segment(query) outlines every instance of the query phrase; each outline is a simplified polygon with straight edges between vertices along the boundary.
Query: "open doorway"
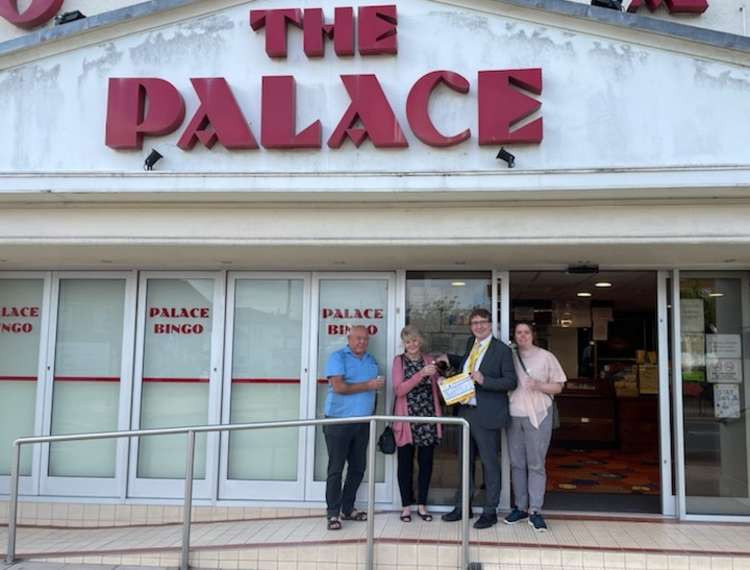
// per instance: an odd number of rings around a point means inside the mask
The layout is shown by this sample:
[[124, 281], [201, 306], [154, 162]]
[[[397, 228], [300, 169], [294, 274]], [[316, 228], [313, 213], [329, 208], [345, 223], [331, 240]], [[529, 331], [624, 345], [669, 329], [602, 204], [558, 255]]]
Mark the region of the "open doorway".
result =
[[547, 461], [547, 492], [544, 509], [657, 513], [661, 511], [659, 459], [657, 273], [633, 271], [574, 274], [550, 271], [525, 271], [510, 273], [511, 325], [518, 320], [532, 321], [537, 328], [537, 344], [555, 353], [569, 378], [565, 388], [556, 399], [561, 426], [554, 431]]

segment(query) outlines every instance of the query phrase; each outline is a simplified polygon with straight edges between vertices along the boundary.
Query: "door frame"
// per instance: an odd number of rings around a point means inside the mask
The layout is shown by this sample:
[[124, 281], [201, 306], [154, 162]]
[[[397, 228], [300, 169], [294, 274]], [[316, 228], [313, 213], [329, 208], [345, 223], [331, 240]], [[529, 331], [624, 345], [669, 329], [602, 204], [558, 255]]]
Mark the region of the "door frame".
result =
[[[379, 363], [386, 377], [386, 386], [385, 411], [393, 408], [393, 392], [391, 384], [390, 364], [395, 356], [395, 348], [397, 343], [396, 324], [399, 316], [396, 312], [396, 271], [368, 271], [330, 272], [312, 272], [312, 280], [310, 309], [309, 362], [307, 410], [307, 418], [316, 418], [317, 381], [318, 375], [318, 345], [320, 301], [320, 280], [383, 280], [387, 281], [386, 312], [388, 319], [385, 342], [386, 348], [386, 362]], [[306, 427], [305, 482], [305, 497], [307, 501], [325, 501], [325, 481], [315, 481], [315, 427]], [[396, 485], [394, 456], [381, 455], [385, 459], [384, 472], [384, 482], [375, 482], [375, 500], [379, 503], [391, 503], [394, 499], [394, 489]], [[366, 501], [367, 485], [360, 485], [356, 501]]]
[[[236, 281], [241, 280], [299, 280], [303, 281], [302, 304], [302, 320], [300, 366], [300, 383], [298, 413], [298, 418], [306, 418], [307, 403], [309, 387], [309, 355], [310, 343], [308, 339], [310, 332], [311, 276], [310, 272], [229, 272], [227, 280], [226, 313], [225, 321], [221, 424], [230, 424], [231, 398], [233, 367], [233, 347]], [[305, 488], [306, 429], [299, 429], [297, 441], [297, 478], [293, 481], [261, 480], [231, 480], [227, 478], [228, 468], [229, 434], [223, 432], [220, 438], [219, 491], [218, 499], [304, 500]]]
[[[213, 323], [210, 344], [209, 383], [206, 424], [218, 424], [220, 420], [221, 404], [221, 385], [223, 374], [223, 353], [222, 346], [225, 327], [226, 271], [142, 271], [139, 275], [137, 323], [133, 380], [132, 408], [130, 420], [132, 429], [139, 429], [140, 421], [146, 317], [148, 279], [212, 279], [214, 283], [212, 306]], [[135, 437], [130, 445], [127, 496], [134, 498], [182, 498], [184, 489], [184, 479], [166, 478], [142, 478], [137, 476], [138, 460], [139, 438]], [[206, 433], [206, 453], [205, 478], [194, 480], [194, 495], [196, 499], [207, 499], [216, 500], [219, 453], [219, 437], [217, 432]]]
[[[691, 514], [687, 512], [686, 497], [686, 483], [684, 410], [682, 394], [682, 372], [680, 290], [680, 280], [683, 275], [687, 277], [699, 277], [703, 276], [741, 278], [742, 322], [750, 322], [750, 270], [744, 269], [728, 270], [724, 268], [716, 269], [683, 269], [672, 270], [672, 298], [673, 320], [672, 324], [673, 362], [673, 372], [672, 377], [673, 387], [674, 437], [677, 497], [677, 515], [680, 520], [700, 522], [732, 522], [747, 523], [750, 519], [749, 515], [731, 515]], [[750, 418], [746, 417], [746, 442], [750, 442]], [[748, 360], [747, 354], [743, 360], [743, 374]], [[745, 392], [745, 405], [750, 397], [750, 391]], [[750, 453], [748, 459], [748, 471], [750, 474]]]
[[[46, 353], [43, 428], [43, 435], [50, 435], [53, 403], [54, 381], [60, 282], [67, 279], [84, 280], [104, 280], [121, 279], [125, 280], [120, 377], [120, 388], [118, 396], [118, 413], [116, 430], [127, 430], [129, 426], [129, 414], [132, 386], [133, 338], [136, 307], [137, 271], [105, 271], [87, 272], [65, 271], [52, 273], [51, 280], [50, 303]], [[40, 481], [39, 495], [72, 496], [116, 497], [124, 498], [125, 492], [128, 440], [119, 437], [116, 441], [115, 468], [113, 478], [88, 477], [65, 477], [49, 475], [49, 457], [50, 443], [41, 444]]]

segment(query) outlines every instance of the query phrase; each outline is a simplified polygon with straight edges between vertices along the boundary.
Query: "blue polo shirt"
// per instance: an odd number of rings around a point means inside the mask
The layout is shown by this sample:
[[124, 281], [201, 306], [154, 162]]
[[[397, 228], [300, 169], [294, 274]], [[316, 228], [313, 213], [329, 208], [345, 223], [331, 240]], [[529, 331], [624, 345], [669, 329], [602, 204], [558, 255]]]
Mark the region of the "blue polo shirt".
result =
[[[347, 383], [358, 383], [367, 381], [376, 377], [378, 373], [378, 365], [374, 358], [367, 352], [360, 357], [353, 354], [348, 345], [330, 354], [325, 370], [325, 377], [341, 375]], [[369, 391], [353, 394], [337, 394], [329, 381], [324, 411], [327, 417], [346, 417], [365, 416], [373, 413], [375, 404], [375, 391]]]

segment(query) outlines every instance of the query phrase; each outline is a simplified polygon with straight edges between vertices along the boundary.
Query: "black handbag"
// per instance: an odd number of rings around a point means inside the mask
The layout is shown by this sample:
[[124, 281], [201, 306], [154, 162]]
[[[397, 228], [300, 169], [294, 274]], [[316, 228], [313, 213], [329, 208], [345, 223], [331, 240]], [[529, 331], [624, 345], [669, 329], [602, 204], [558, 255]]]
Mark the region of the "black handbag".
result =
[[390, 425], [386, 425], [383, 431], [379, 437], [377, 442], [377, 446], [380, 452], [384, 454], [389, 455], [394, 454], [396, 450], [396, 446], [395, 437], [392, 429]]

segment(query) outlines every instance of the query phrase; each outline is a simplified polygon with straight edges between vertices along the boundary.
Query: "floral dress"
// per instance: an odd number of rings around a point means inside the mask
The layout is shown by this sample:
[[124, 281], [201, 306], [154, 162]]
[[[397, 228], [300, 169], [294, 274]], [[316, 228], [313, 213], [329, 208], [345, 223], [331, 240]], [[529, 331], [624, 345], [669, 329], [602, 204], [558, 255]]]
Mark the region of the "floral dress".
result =
[[[412, 390], [407, 393], [407, 400], [408, 414], [412, 416], [435, 417], [435, 412], [431, 381], [429, 377], [424, 377]], [[434, 446], [438, 443], [436, 424], [411, 424], [412, 440], [414, 445], [420, 447]], [[424, 358], [414, 361], [404, 356], [404, 378], [410, 378], [424, 367]]]

